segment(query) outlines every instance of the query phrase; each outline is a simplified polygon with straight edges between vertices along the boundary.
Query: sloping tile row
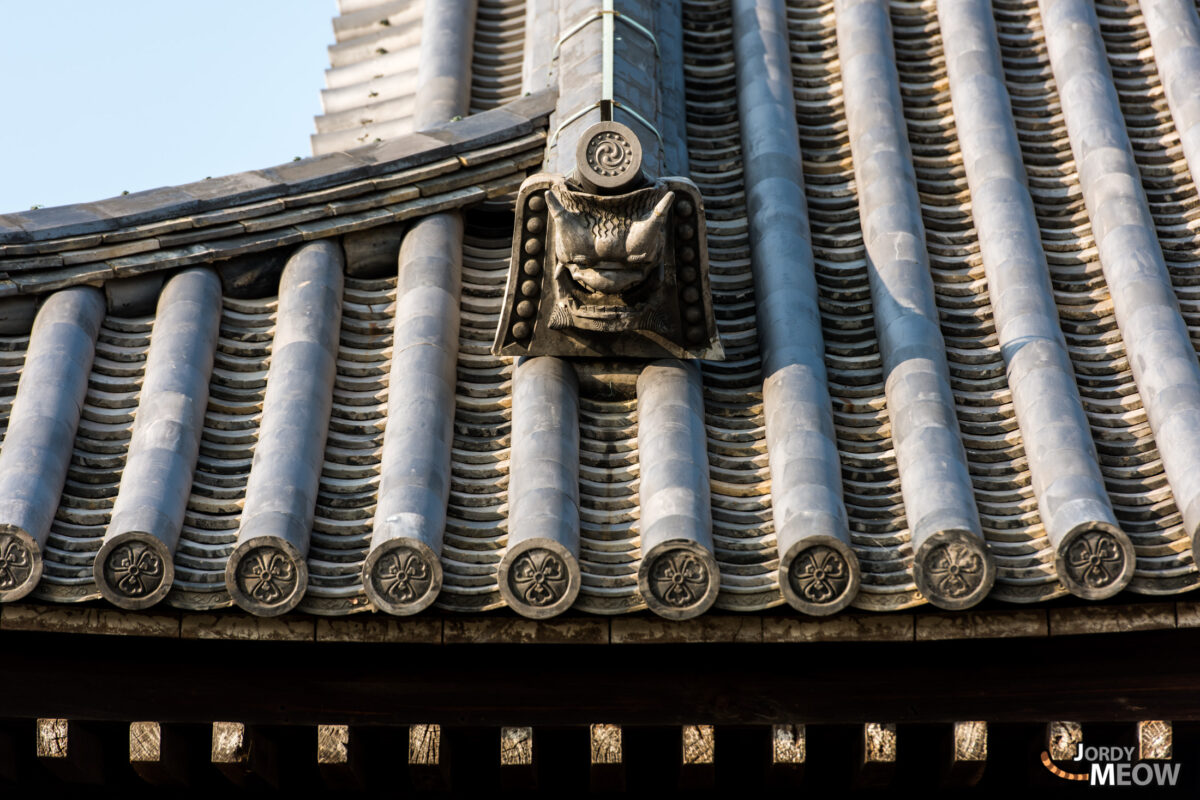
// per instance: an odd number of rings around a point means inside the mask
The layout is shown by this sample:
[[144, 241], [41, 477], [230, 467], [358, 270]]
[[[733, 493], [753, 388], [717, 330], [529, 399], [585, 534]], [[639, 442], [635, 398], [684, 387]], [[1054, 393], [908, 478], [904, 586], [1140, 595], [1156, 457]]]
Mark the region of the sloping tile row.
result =
[[120, 476], [126, 461], [133, 417], [136, 413], [153, 320], [145, 318], [121, 318], [109, 316], [102, 324], [96, 344], [96, 352], [75, 440], [75, 447], [59, 507], [44, 554], [44, 573], [38, 591], [41, 598], [65, 601], [91, 599], [99, 596], [94, 587], [91, 566], [109, 522]]
[[341, 7], [341, 14], [332, 20], [336, 42], [329, 47], [330, 67], [325, 74], [326, 88], [320, 93], [323, 113], [315, 118], [316, 133], [310, 138], [314, 155], [332, 153], [411, 133], [425, 0], [371, 0]]
[[177, 556], [175, 587], [165, 602], [184, 608], [216, 608], [231, 603], [224, 581], [224, 568], [235, 543], [255, 444], [257, 440], [266, 385], [266, 372], [275, 326], [277, 301], [274, 296], [252, 299], [224, 298], [204, 428]]
[[811, 222], [817, 281], [820, 289], [830, 393], [843, 471], [843, 487], [853, 544], [862, 566], [862, 586], [856, 604], [875, 610], [907, 607], [921, 601], [911, 577], [912, 551], [906, 524], [884, 391], [882, 366], [873, 320], [866, 260], [859, 223], [849, 139], [846, 128], [833, 3], [788, 3], [788, 23], [794, 61], [793, 71], [806, 194]]
[[[329, 48], [330, 68], [326, 73], [326, 87], [321, 93], [323, 113], [315, 118], [316, 133], [311, 137], [314, 156], [336, 152], [409, 134], [413, 129], [425, 0], [377, 0], [345, 10], [333, 20], [336, 43]], [[507, 102], [519, 94], [524, 43], [525, 0], [479, 0], [476, 18], [471, 90], [470, 113], [477, 114]]]
[[303, 607], [316, 613], [366, 606], [360, 579], [361, 566], [371, 534], [379, 476], [386, 411], [390, 334], [394, 318], [395, 278], [364, 279], [348, 277], [344, 286], [340, 344], [338, 349], [332, 411], [308, 560], [310, 583]]
[[725, 361], [703, 363], [703, 376], [715, 553], [721, 572], [721, 585], [715, 606], [724, 609], [759, 609], [784, 602], [777, 583], [778, 554], [773, 531], [762, 390], [763, 376], [755, 318], [755, 299], [742, 172], [736, 79], [729, 3], [684, 3], [685, 78], [690, 174], [704, 194], [714, 311], [725, 352]]
[[[461, 611], [501, 607], [494, 571], [503, 543], [512, 360], [494, 357], [489, 353], [508, 267], [511, 219], [486, 213], [473, 216], [464, 240], [464, 284], [452, 484], [444, 559], [447, 576], [440, 606]], [[372, 528], [386, 410], [396, 278], [346, 278], [342, 303], [342, 321], [332, 411], [308, 560], [310, 587], [298, 609], [317, 614], [345, 614], [369, 609], [360, 578]], [[200, 451], [178, 553], [174, 588], [164, 602], [183, 609], [212, 610], [233, 605], [225, 584], [225, 566], [235, 545], [261, 418], [278, 301], [273, 296], [244, 300], [225, 298]], [[45, 572], [34, 596], [46, 601], [73, 602], [100, 598], [91, 570], [107, 526], [128, 444], [154, 317], [125, 318], [109, 314], [102, 325], [67, 483], [45, 555]], [[7, 353], [21, 357], [28, 336], [1, 339]]]
[[471, 70], [470, 113], [477, 114], [512, 100], [520, 94], [522, 79], [522, 64], [525, 48], [526, 0], [479, 0], [475, 29], [475, 43]]
[[[1079, 389], [1099, 452], [1102, 473], [1108, 478], [1104, 441], [1096, 433], [1125, 424], [1124, 407], [1104, 402], [1136, 393], [1121, 347], [1111, 304], [1104, 301], [1096, 288], [1103, 286], [1093, 241], [1086, 239], [1088, 225], [1070, 148], [1040, 30], [1035, 3], [1020, 10], [1021, 16], [1010, 16], [1011, 10], [999, 2], [996, 6], [997, 27], [1007, 87], [1012, 99], [1014, 118], [1055, 293], [1061, 325], [1075, 370]], [[1119, 499], [1114, 497], [1115, 511], [1123, 524]]]
[[[1097, 3], [1096, 9], [1124, 118], [1156, 228], [1178, 300], [1194, 346], [1200, 345], [1200, 255], [1194, 230], [1200, 211], [1197, 194], [1154, 62], [1144, 58], [1151, 41], [1139, 6], [1131, 2]], [[1126, 519], [1121, 523], [1133, 540], [1138, 555], [1139, 571], [1133, 583], [1148, 593], [1159, 594], [1194, 586], [1200, 581], [1180, 515], [1160, 470], [1152, 479], [1112, 481], [1114, 495], [1123, 494]]]
[[442, 558], [446, 581], [438, 603], [453, 610], [485, 610], [503, 606], [496, 582], [496, 573], [507, 528], [508, 498], [507, 493], [508, 459], [511, 442], [511, 408], [512, 360], [491, 355], [491, 343], [499, 316], [511, 249], [511, 221], [504, 216], [474, 215], [468, 219], [463, 246], [463, 270], [457, 367], [458, 380], [451, 459], [451, 485]]
[[998, 569], [997, 584], [991, 596], [1013, 601], [1046, 599], [1065, 593], [1053, 571], [1053, 552], [1042, 527], [996, 329], [974, 223], [971, 217], [971, 202], [950, 104], [950, 93], [935, 3], [892, 3], [891, 12], [908, 128], [935, 286], [959, 419], [984, 532]]
[[1063, 326], [1097, 447], [1101, 467], [1120, 526], [1132, 539], [1139, 558], [1132, 589], [1157, 594], [1193, 587], [1198, 580], [1190, 546], [1163, 471], [1162, 462], [1133, 377], [1086, 211], [1053, 77], [1036, 2], [1024, 3], [996, 2], [998, 31], [1018, 132], [1030, 177], [1030, 190], [1039, 219]]

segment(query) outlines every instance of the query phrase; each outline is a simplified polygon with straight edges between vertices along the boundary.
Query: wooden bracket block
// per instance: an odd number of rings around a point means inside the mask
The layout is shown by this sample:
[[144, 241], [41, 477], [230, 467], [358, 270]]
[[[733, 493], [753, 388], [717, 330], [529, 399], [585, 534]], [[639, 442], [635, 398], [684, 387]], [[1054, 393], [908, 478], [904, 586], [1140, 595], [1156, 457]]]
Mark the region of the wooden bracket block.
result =
[[197, 763], [202, 752], [200, 738], [201, 730], [189, 726], [166, 725], [151, 721], [130, 722], [128, 755], [131, 768], [145, 781], [153, 785], [172, 786], [193, 785], [198, 772]]
[[317, 761], [319, 765], [339, 766], [348, 764], [350, 759], [350, 731], [348, 726], [340, 725], [317, 725]]
[[410, 779], [415, 789], [433, 791], [445, 791], [450, 789], [450, 774], [449, 751], [444, 745], [441, 726], [437, 724], [422, 724], [409, 726], [408, 760]]
[[534, 752], [533, 729], [529, 727], [502, 727], [500, 731], [500, 750], [501, 784], [504, 789], [530, 789], [536, 787], [536, 774], [534, 768]]
[[100, 738], [83, 724], [63, 719], [38, 719], [36, 730], [36, 752], [39, 762], [62, 780], [75, 783], [100, 783], [104, 782], [103, 756]]
[[1138, 760], [1161, 760], [1168, 761], [1172, 759], [1173, 749], [1173, 729], [1171, 721], [1141, 721], [1137, 723], [1137, 734]]
[[232, 782], [240, 786], [253, 785], [259, 780], [278, 789], [280, 776], [278, 750], [274, 741], [262, 731], [241, 723], [229, 722], [214, 722], [212, 728], [212, 740], [211, 759], [213, 765]]
[[1076, 757], [1078, 747], [1082, 744], [1083, 734], [1081, 725], [1076, 722], [1057, 721], [1047, 724], [1046, 749], [1052, 761], [1070, 761]]
[[67, 759], [70, 752], [69, 721], [64, 719], [53, 719], [39, 718], [37, 722], [36, 735], [36, 751], [39, 759]]
[[973, 786], [981, 779], [987, 764], [988, 753], [987, 736], [987, 723], [980, 721], [954, 722], [952, 732], [952, 745], [950, 759], [945, 778], [945, 785], [958, 787]]
[[129, 733], [129, 758], [131, 765], [143, 764], [148, 765], [161, 763], [162, 754], [162, 728], [158, 722], [148, 721], [130, 722]]
[[590, 743], [590, 783], [592, 792], [613, 791], [625, 791], [625, 768], [622, 739], [622, 730], [619, 725], [607, 724], [592, 724], [589, 729]]
[[897, 743], [896, 728], [895, 724], [867, 723], [862, 727], [861, 746], [861, 756], [857, 761], [853, 784], [857, 788], [878, 787], [887, 785], [894, 776], [897, 756]]
[[773, 725], [771, 733], [771, 764], [769, 772], [769, 782], [776, 787], [793, 787], [799, 784], [802, 779], [807, 756], [807, 732], [804, 724], [788, 724], [786, 725]]
[[711, 788], [715, 782], [715, 744], [714, 727], [710, 725], [689, 725], [682, 728], [682, 753], [680, 779], [680, 788]]
[[806, 738], [806, 727], [801, 723], [791, 725], [772, 725], [772, 763], [778, 765], [796, 766], [805, 764], [807, 747]]
[[500, 762], [502, 766], [529, 766], [533, 764], [533, 732], [531, 727], [502, 727], [500, 741]]
[[331, 788], [344, 789], [360, 789], [365, 787], [362, 747], [358, 743], [355, 729], [346, 725], [318, 725], [316, 746], [317, 766], [324, 783]]

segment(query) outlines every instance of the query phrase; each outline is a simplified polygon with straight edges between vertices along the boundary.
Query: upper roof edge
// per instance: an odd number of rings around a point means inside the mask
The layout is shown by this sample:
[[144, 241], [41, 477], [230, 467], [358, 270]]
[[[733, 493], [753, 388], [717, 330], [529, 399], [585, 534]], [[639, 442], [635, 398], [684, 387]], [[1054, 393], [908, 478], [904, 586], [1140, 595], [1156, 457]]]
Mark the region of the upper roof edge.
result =
[[145, 612], [94, 606], [68, 606], [21, 602], [0, 605], [0, 633], [24, 632], [242, 641], [307, 641], [321, 643], [529, 644], [619, 645], [624, 644], [780, 644], [942, 642], [958, 640], [1028, 639], [1200, 628], [1200, 602], [1160, 601], [1081, 605], [1066, 603], [1050, 607], [976, 609], [968, 613], [927, 609], [897, 614], [845, 613], [827, 617], [802, 617], [773, 614], [710, 614], [689, 620], [670, 621], [647, 614], [620, 616], [569, 615], [545, 620], [518, 618], [511, 614], [469, 615], [451, 613], [397, 618], [374, 615], [332, 617], [295, 614], [262, 618], [237, 611], [199, 612], [157, 608]]
[[90, 202], [0, 214], [0, 258], [50, 252], [82, 243], [62, 242], [63, 247], [54, 247], [61, 240], [111, 233], [127, 227], [230, 208], [254, 202], [287, 197], [408, 169], [527, 134], [545, 125], [555, 106], [556, 91], [547, 88], [478, 115], [385, 141], [256, 170], [247, 171], [176, 186], [163, 187]]

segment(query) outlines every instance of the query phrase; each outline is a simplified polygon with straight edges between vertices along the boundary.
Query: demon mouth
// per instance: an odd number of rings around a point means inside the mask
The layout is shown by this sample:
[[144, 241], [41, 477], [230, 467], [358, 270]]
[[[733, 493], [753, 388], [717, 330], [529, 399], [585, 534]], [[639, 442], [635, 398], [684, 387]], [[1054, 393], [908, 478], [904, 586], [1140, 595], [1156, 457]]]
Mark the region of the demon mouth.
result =
[[601, 262], [593, 266], [585, 266], [574, 264], [567, 265], [573, 280], [585, 289], [602, 295], [617, 295], [628, 291], [646, 280], [651, 264], [644, 268], [622, 268], [618, 262]]

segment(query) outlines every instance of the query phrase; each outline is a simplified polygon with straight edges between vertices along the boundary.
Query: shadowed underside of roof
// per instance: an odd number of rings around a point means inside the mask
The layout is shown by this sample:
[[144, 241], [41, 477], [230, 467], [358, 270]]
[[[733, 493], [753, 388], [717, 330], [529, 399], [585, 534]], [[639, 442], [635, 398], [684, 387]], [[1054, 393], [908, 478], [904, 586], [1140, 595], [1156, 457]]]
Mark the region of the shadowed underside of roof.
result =
[[[1191, 390], [1200, 338], [1200, 253], [1194, 232], [1199, 197], [1189, 169], [1200, 90], [1200, 20], [1184, 0], [1097, 1], [1094, 28], [1079, 0], [963, 0], [807, 2], [774, 3], [791, 73], [773, 102], [793, 107], [798, 141], [797, 218], [806, 220], [840, 482], [825, 489], [843, 502], [848, 543], [862, 568], [855, 608], [885, 611], [926, 603], [914, 577], [914, 556], [928, 537], [918, 465], [906, 465], [929, 427], [896, 410], [904, 354], [885, 304], [892, 269], [878, 242], [918, 230], [931, 290], [951, 409], [939, 430], [962, 455], [964, 497], [995, 568], [991, 599], [1028, 604], [1065, 595], [1061, 551], [1077, 520], [1128, 536], [1135, 562], [1127, 590], [1144, 595], [1181, 594], [1198, 583], [1191, 541], [1200, 513], [1188, 442], [1200, 432]], [[157, 289], [213, 268], [222, 285], [194, 472], [148, 491], [185, 498], [164, 603], [189, 610], [229, 607], [227, 565], [251, 514], [268, 513], [247, 491], [271, 469], [298, 511], [308, 586], [263, 561], [254, 580], [300, 585], [299, 610], [334, 616], [374, 609], [362, 585], [363, 563], [373, 546], [388, 423], [400, 402], [390, 396], [398, 326], [417, 324], [395, 265], [411, 219], [462, 218], [457, 307], [439, 314], [458, 318], [438, 608], [472, 612], [505, 606], [497, 575], [508, 544], [514, 363], [491, 353], [513, 250], [511, 194], [570, 110], [518, 116], [557, 28], [547, 34], [539, 0], [479, 0], [469, 72], [468, 125], [505, 118], [479, 145], [402, 165], [409, 177], [390, 181], [370, 157], [413, 131], [422, 35], [433, 0], [343, 0], [313, 147], [346, 170], [295, 190], [241, 197], [216, 210], [145, 214], [122, 225], [117, 211], [85, 217], [34, 213], [0, 219], [0, 269], [7, 270], [8, 333], [0, 338], [0, 424], [7, 426], [15, 406], [66, 391], [67, 370], [46, 353], [78, 357], [81, 409], [66, 460], [26, 458], [5, 439], [0, 455], [0, 534], [34, 516], [17, 475], [36, 468], [64, 472], [33, 598], [71, 603], [101, 597], [93, 572], [132, 458], [155, 446], [133, 423], [152, 413], [187, 431], [183, 411], [158, 410], [153, 351], [184, 312]], [[713, 306], [727, 359], [700, 364], [718, 610], [755, 611], [784, 604], [777, 512], [790, 475], [771, 456], [787, 444], [788, 418], [763, 396], [790, 328], [768, 325], [762, 190], [761, 131], [742, 129], [755, 120], [746, 25], [748, 2], [681, 0], [686, 162], [705, 199]], [[647, 608], [637, 580], [643, 552], [638, 399], [581, 382], [578, 400], [579, 611], [615, 615]], [[322, 306], [287, 287], [300, 257], [314, 259], [309, 277], [340, 297], [340, 314], [325, 339], [311, 322]], [[296, 413], [321, 412], [291, 433], [269, 433], [265, 415], [287, 384]], [[296, 342], [329, 358], [329, 376], [280, 356]], [[282, 453], [314, 452], [313, 462], [269, 469], [264, 436]], [[33, 339], [47, 338], [31, 379], [31, 296], [41, 303]], [[453, 121], [428, 134], [428, 149], [455, 139]], [[24, 569], [10, 552], [0, 552], [0, 580]], [[870, 170], [898, 151], [911, 172]], [[892, 46], [864, 54], [862, 42], [886, 32]], [[123, 302], [122, 285], [143, 296], [152, 275], [151, 302]], [[895, 75], [895, 115], [886, 114], [888, 75]], [[1097, 570], [1119, 557], [1096, 548]], [[1072, 446], [1088, 458], [1055, 461]], [[1037, 464], [1062, 464], [1062, 478]], [[1108, 72], [1092, 97], [1097, 68]]]

